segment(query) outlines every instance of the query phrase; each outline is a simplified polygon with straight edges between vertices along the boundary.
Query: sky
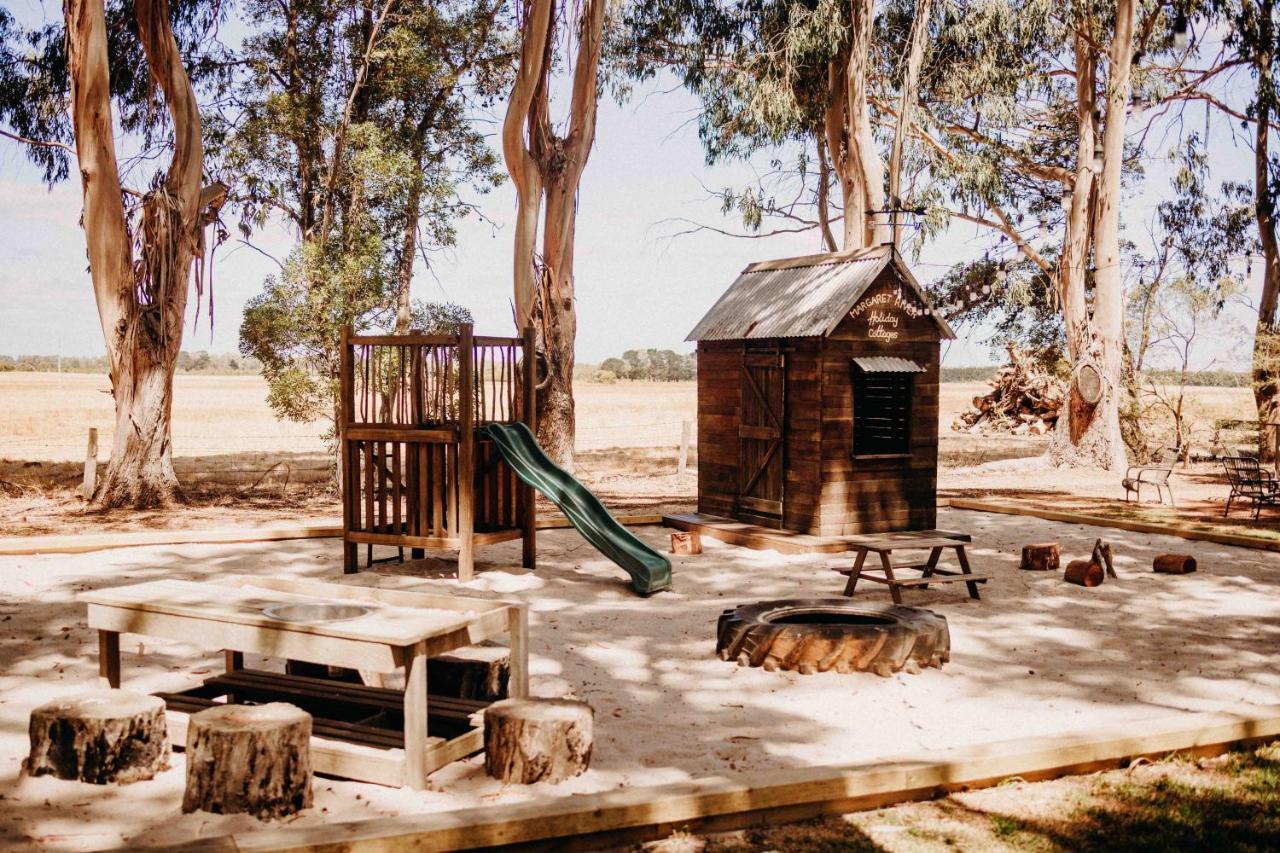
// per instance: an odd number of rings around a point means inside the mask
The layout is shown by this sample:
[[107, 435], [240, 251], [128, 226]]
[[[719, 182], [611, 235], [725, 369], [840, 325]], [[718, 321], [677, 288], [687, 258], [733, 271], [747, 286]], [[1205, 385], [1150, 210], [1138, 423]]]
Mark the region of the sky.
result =
[[[597, 362], [628, 349], [652, 347], [691, 351], [683, 338], [744, 266], [754, 261], [819, 252], [817, 233], [744, 240], [707, 232], [673, 237], [684, 219], [734, 229], [739, 223], [721, 214], [718, 200], [709, 198], [707, 190], [742, 185], [751, 179], [751, 164], [707, 167], [696, 127], [696, 100], [664, 79], [639, 89], [626, 106], [602, 99], [597, 136], [580, 192], [576, 265], [579, 361]], [[78, 181], [47, 189], [17, 144], [0, 138], [0, 307], [0, 355], [101, 355], [104, 349], [87, 271]], [[514, 194], [509, 182], [477, 200], [487, 222], [473, 216], [459, 224], [458, 245], [415, 276], [414, 297], [433, 301], [450, 300], [470, 308], [479, 334], [511, 334], [511, 265]], [[215, 321], [211, 330], [204, 310], [196, 327], [189, 315], [184, 349], [235, 352], [242, 309], [276, 267], [271, 260], [245, 246], [229, 243], [217, 252], [214, 269]], [[936, 279], [954, 262], [979, 255], [994, 239], [970, 225], [958, 224], [925, 248], [913, 269], [924, 284]], [[1155, 204], [1168, 192], [1170, 168], [1157, 160], [1122, 209], [1132, 237], [1139, 240]], [[1251, 153], [1216, 130], [1213, 154], [1214, 181], [1251, 179]], [[967, 329], [944, 350], [944, 365], [955, 366], [993, 363], [985, 329]], [[1248, 353], [1239, 336], [1220, 335], [1202, 345], [1196, 359], [1216, 367], [1239, 369], [1248, 365]], [[293, 240], [282, 227], [269, 227], [253, 237], [255, 245], [280, 259], [286, 255]], [[1251, 329], [1247, 305], [1229, 308], [1235, 319]], [[1258, 292], [1261, 265], [1255, 262], [1248, 293]]]

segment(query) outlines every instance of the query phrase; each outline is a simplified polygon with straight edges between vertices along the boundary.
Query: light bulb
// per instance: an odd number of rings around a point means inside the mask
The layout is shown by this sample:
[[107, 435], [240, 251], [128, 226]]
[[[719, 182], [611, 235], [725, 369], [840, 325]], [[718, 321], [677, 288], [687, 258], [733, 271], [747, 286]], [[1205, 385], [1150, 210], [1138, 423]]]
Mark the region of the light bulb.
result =
[[1047, 236], [1048, 228], [1048, 223], [1047, 214], [1041, 213], [1038, 220], [1037, 236], [1042, 239]]
[[1091, 162], [1092, 171], [1099, 174], [1102, 172], [1104, 164], [1103, 155], [1101, 151], [1095, 150]]

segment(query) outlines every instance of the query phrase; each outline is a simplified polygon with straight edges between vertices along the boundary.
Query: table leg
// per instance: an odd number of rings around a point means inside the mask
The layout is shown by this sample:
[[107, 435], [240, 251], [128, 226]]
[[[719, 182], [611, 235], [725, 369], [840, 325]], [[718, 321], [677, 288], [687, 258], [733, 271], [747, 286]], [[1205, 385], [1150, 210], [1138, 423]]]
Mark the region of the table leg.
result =
[[855, 563], [851, 572], [843, 594], [846, 596], [853, 596], [867, 555], [867, 550], [860, 550], [856, 558]]
[[224, 671], [230, 673], [244, 669], [244, 660], [242, 652], [231, 650], [224, 650]]
[[508, 628], [510, 648], [508, 695], [512, 698], [528, 697], [529, 686], [528, 665], [528, 642], [527, 609], [524, 605], [511, 605], [508, 611]]
[[[957, 545], [955, 548], [958, 560], [963, 574], [967, 575], [972, 574], [969, 562], [963, 545]], [[977, 582], [973, 581], [967, 581], [966, 585], [969, 591], [970, 597], [976, 600], [980, 600], [980, 596]]]
[[900, 605], [903, 603], [901, 593], [895, 577], [890, 551], [881, 551], [880, 554], [882, 565], [889, 587], [892, 599], [894, 603]]
[[410, 656], [406, 662], [406, 672], [404, 702], [405, 785], [418, 790], [426, 789], [429, 770], [427, 762], [428, 727], [427, 658], [425, 644], [420, 643], [409, 648]]
[[[929, 557], [923, 569], [922, 578], [928, 578], [934, 573], [942, 553], [943, 547], [939, 546], [931, 549]], [[924, 585], [921, 589], [927, 589], [929, 585]]]
[[109, 687], [114, 688], [120, 688], [120, 656], [119, 633], [114, 631], [99, 630], [99, 669], [100, 677], [106, 680]]

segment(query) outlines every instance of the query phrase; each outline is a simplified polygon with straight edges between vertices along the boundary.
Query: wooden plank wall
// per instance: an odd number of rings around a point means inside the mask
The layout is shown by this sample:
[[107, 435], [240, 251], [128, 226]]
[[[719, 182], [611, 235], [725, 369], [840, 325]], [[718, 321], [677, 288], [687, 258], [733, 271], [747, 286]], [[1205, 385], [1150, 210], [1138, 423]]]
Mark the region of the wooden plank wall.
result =
[[738, 487], [741, 341], [708, 341], [698, 343], [698, 365], [697, 378], [698, 400], [698, 510], [702, 513], [726, 516], [734, 512]]
[[786, 464], [783, 527], [789, 530], [817, 533], [819, 523], [821, 454], [822, 450], [822, 382], [821, 340], [815, 338], [791, 339], [786, 342], [787, 364], [786, 439], [784, 449]]
[[[868, 336], [870, 324], [865, 313], [859, 317], [847, 317], [824, 343], [822, 359], [822, 444], [820, 518], [817, 529], [807, 531], [823, 535], [845, 535], [896, 530], [927, 529], [936, 527], [937, 448], [938, 434], [939, 329], [928, 316], [899, 315], [898, 339], [888, 342]], [[856, 356], [894, 356], [909, 359], [925, 367], [925, 372], [915, 376], [912, 397], [910, 454], [902, 458], [870, 459], [853, 457], [853, 371], [851, 359]], [[898, 285], [892, 268], [888, 268], [864, 299]]]

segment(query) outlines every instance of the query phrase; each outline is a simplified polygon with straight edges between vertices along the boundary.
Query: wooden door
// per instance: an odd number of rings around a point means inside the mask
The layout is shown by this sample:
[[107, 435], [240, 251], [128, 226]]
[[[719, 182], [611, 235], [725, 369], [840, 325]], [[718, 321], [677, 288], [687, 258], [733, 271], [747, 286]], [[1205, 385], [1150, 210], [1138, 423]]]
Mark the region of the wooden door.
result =
[[782, 527], [785, 476], [784, 466], [783, 430], [785, 406], [785, 374], [783, 353], [776, 350], [749, 350], [744, 350], [741, 374], [739, 438], [739, 467], [737, 505], [739, 519], [776, 528]]

